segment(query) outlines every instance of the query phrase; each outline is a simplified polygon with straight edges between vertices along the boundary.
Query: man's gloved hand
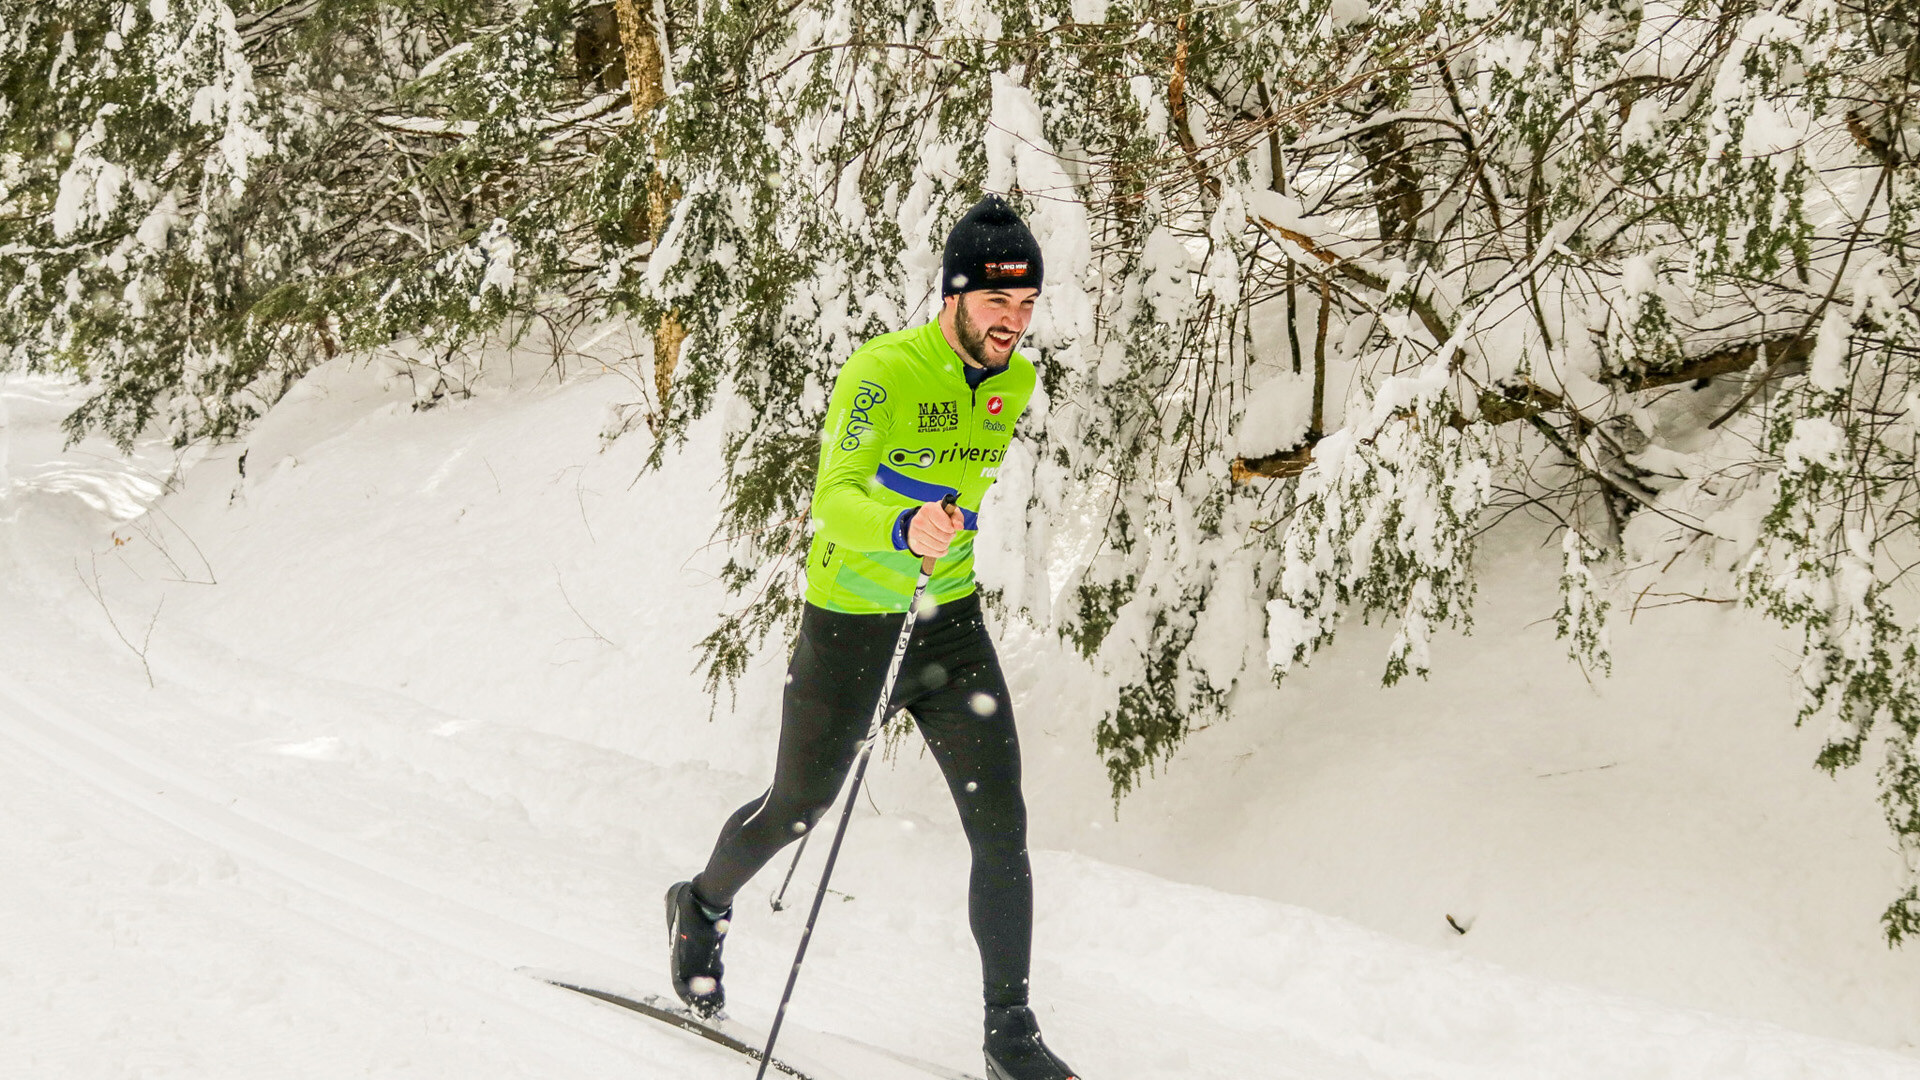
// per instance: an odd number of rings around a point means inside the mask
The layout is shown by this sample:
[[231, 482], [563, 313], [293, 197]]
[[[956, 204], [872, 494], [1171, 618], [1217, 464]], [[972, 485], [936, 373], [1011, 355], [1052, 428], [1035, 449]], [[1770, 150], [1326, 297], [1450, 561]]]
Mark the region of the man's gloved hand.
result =
[[911, 553], [923, 558], [945, 556], [956, 534], [964, 527], [964, 519], [958, 507], [948, 507], [936, 502], [923, 504], [915, 513], [909, 524], [907, 535], [908, 547]]

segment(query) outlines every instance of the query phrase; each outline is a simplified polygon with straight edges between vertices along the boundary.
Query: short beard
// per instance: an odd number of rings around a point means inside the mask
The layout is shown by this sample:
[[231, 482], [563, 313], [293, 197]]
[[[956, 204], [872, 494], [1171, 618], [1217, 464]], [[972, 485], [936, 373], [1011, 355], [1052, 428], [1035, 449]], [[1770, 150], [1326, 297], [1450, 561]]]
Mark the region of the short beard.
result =
[[962, 299], [956, 306], [955, 331], [964, 352], [981, 368], [991, 368], [997, 366], [988, 360], [985, 350], [986, 340], [986, 332], [973, 322]]

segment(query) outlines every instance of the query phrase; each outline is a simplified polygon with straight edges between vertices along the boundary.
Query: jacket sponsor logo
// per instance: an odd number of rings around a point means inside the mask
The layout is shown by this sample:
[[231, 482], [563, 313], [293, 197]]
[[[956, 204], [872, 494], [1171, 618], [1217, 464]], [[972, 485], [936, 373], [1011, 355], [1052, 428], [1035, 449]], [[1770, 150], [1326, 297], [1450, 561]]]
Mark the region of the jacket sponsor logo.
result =
[[1007, 429], [1007, 425], [1002, 421], [987, 418], [982, 420], [982, 428], [987, 431], [999, 433], [1004, 433]]
[[984, 264], [985, 277], [989, 280], [1027, 277], [1029, 267], [1029, 262], [1025, 260], [988, 262]]
[[958, 430], [959, 424], [957, 401], [950, 400], [942, 402], [919, 402], [919, 431], [923, 433]]
[[936, 463], [967, 462], [978, 462], [997, 465], [1005, 456], [1005, 448], [965, 447], [955, 447], [944, 450], [937, 455]]
[[856, 390], [847, 422], [839, 446], [843, 451], [851, 451], [860, 447], [861, 437], [874, 426], [870, 416], [870, 409], [888, 400], [885, 389], [872, 381], [862, 380]]
[[996, 395], [989, 398], [987, 405], [987, 411], [996, 416], [1002, 412], [1004, 405], [1003, 397]]
[[895, 468], [929, 468], [939, 464], [962, 462], [978, 462], [992, 464], [1000, 462], [1005, 454], [1005, 448], [971, 447], [951, 447], [941, 450], [926, 448], [894, 448], [887, 451], [885, 457], [887, 464]]
[[953, 461], [986, 461], [992, 463], [1006, 456], [1006, 447], [996, 451], [986, 446], [948, 446], [947, 450], [930, 450], [921, 446], [895, 446], [887, 455], [887, 464], [899, 469], [930, 469], [936, 465], [947, 465]]

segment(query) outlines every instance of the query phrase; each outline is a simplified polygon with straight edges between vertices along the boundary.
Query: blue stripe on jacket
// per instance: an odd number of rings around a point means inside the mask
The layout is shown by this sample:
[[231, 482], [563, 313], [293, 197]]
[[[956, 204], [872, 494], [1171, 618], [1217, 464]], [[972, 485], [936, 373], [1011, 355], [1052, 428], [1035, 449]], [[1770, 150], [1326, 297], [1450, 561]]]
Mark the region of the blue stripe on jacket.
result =
[[[921, 503], [939, 502], [950, 495], [957, 495], [956, 489], [931, 483], [908, 476], [882, 463], [878, 468], [876, 479], [889, 490]], [[975, 511], [960, 507], [963, 518], [963, 528], [977, 531], [977, 516]], [[904, 550], [903, 535], [905, 517], [896, 522], [895, 539], [899, 549]]]

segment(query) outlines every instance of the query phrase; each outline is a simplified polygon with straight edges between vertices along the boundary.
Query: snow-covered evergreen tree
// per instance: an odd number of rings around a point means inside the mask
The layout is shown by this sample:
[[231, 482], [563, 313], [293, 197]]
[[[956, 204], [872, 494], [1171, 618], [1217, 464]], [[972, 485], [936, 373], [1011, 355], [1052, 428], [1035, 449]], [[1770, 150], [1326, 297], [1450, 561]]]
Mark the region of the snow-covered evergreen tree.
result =
[[[1237, 681], [1307, 661], [1353, 609], [1398, 622], [1385, 678], [1426, 671], [1432, 633], [1470, 620], [1475, 535], [1515, 508], [1549, 515], [1566, 531], [1558, 627], [1588, 670], [1607, 670], [1607, 565], [1691, 555], [1807, 638], [1805, 717], [1829, 726], [1828, 767], [1855, 761], [1875, 717], [1890, 723], [1884, 790], [1895, 831], [1918, 840], [1911, 622], [1893, 604], [1910, 501], [1914, 11], [1815, 3], [1768, 11], [1718, 4], [1504, 5], [949, 3], [889, 7], [818, 0], [781, 21], [750, 5], [714, 15], [683, 48], [671, 167], [687, 194], [650, 272], [673, 303], [696, 305], [676, 426], [723, 388], [734, 396], [727, 533], [741, 540], [732, 583], [751, 601], [708, 641], [716, 677], [738, 673], [754, 636], [792, 616], [814, 429], [836, 361], [863, 337], [933, 313], [933, 264], [946, 223], [982, 188], [1014, 194], [1032, 217], [1051, 266], [1033, 343], [1048, 393], [1024, 431], [1028, 520], [1010, 523], [1036, 562], [1010, 600], [1069, 635], [1109, 675], [1114, 695], [1096, 734], [1119, 795], [1227, 707]], [[1056, 597], [1044, 586], [1047, 536], [1093, 520], [1100, 540]], [[1912, 894], [1887, 914], [1894, 938], [1914, 930]]]
[[[1825, 768], [1878, 758], [1890, 825], [1920, 860], [1920, 714], [1911, 565], [1920, 335], [1912, 234], [1920, 196], [1920, 8], [1911, 2], [1603, 0], [1595, 5], [1244, 0], [1215, 5], [1117, 0], [738, 0], [718, 4], [380, 3], [88, 2], [69, 15], [0, 0], [6, 112], [0, 116], [0, 335], [15, 362], [87, 373], [100, 392], [73, 421], [124, 437], [157, 418], [183, 438], [234, 433], [319, 357], [404, 342], [418, 355], [452, 357], [483, 336], [629, 316], [655, 335], [649, 414], [664, 453], [706, 412], [725, 416], [724, 523], [740, 605], [706, 641], [714, 688], [740, 673], [756, 641], [793, 621], [818, 425], [836, 366], [863, 338], [933, 316], [940, 241], [959, 211], [988, 189], [1013, 196], [1048, 254], [1048, 284], [1029, 345], [1044, 379], [1001, 483], [1028, 500], [1023, 518], [985, 526], [1028, 560], [1000, 601], [1067, 636], [1109, 677], [1096, 738], [1118, 797], [1171, 757], [1191, 729], [1225, 716], [1241, 680], [1277, 677], [1328, 646], [1348, 613], [1396, 624], [1384, 677], [1425, 673], [1435, 632], [1470, 625], [1475, 537], [1507, 513], [1532, 513], [1563, 531], [1557, 627], [1590, 673], [1607, 670], [1609, 583], [1621, 574], [1702, 573], [1804, 637], [1801, 717], [1826, 733]], [[1920, 931], [1920, 893], [1910, 890], [1885, 916], [1892, 939]], [[1048, 565], [1064, 549], [1085, 553], [1063, 582]], [[431, 369], [423, 398], [459, 386]]]
[[167, 424], [177, 440], [236, 434], [316, 362], [340, 352], [409, 343], [425, 401], [461, 387], [461, 349], [490, 333], [522, 334], [534, 318], [563, 328], [599, 314], [617, 293], [600, 281], [634, 256], [634, 205], [643, 205], [647, 142], [627, 121], [627, 97], [592, 38], [593, 20], [563, 3], [375, 3], [304, 0], [249, 6], [214, 0], [92, 1], [58, 7], [13, 0], [0, 4], [0, 49], [6, 97], [0, 117], [0, 292], [0, 339], [14, 365], [69, 370], [93, 380], [98, 392], [69, 422], [74, 433], [97, 427], [124, 442], [151, 422]]

